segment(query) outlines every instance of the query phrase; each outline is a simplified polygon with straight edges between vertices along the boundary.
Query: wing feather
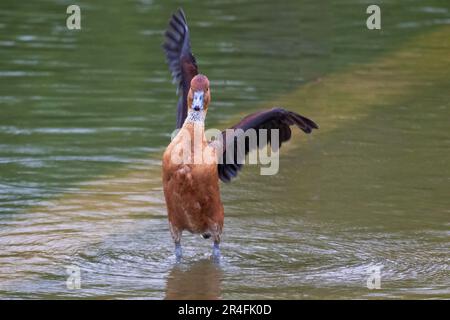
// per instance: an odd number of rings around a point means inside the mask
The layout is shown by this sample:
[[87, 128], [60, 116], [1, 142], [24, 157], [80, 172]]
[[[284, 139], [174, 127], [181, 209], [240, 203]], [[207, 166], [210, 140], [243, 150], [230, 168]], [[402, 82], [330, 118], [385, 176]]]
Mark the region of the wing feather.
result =
[[180, 96], [177, 108], [177, 120], [176, 127], [180, 129], [187, 115], [187, 97], [190, 87], [190, 83], [193, 77], [198, 74], [198, 69], [196, 61], [191, 51], [189, 31], [185, 15], [182, 9], [178, 9], [171, 17], [168, 28], [165, 33], [165, 39], [163, 44], [163, 48], [166, 56], [166, 60], [169, 66], [169, 69], [172, 75], [173, 81], [177, 86], [177, 92]]
[[[284, 142], [290, 140], [292, 132], [290, 127], [294, 125], [307, 134], [311, 133], [313, 129], [318, 129], [317, 124], [311, 120], [294, 112], [286, 110], [282, 108], [272, 108], [274, 109], [260, 111], [249, 115], [244, 118], [237, 124], [230, 129], [242, 129], [244, 132], [249, 129], [253, 129], [257, 130], [262, 129], [279, 129], [279, 147]], [[223, 145], [223, 163], [218, 165], [219, 178], [224, 182], [229, 182], [232, 178], [236, 177], [243, 165], [237, 161], [237, 137], [234, 137], [233, 141], [227, 141], [226, 131], [222, 131]], [[227, 151], [232, 148], [234, 149], [234, 158], [232, 162], [227, 161]], [[245, 147], [245, 154], [251, 151], [251, 145], [246, 140]], [[261, 148], [263, 141], [259, 141], [259, 135], [256, 147]], [[267, 142], [270, 143], [271, 133], [267, 132]]]

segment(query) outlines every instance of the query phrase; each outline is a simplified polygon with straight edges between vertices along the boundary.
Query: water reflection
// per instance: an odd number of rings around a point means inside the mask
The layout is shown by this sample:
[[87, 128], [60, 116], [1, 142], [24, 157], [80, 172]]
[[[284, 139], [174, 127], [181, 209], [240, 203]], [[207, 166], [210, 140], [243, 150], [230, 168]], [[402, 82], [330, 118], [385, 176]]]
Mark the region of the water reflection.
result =
[[188, 265], [180, 264], [175, 264], [174, 266], [167, 276], [165, 294], [165, 299], [176, 300], [191, 300], [195, 299], [210, 300], [222, 299], [222, 271], [220, 266], [209, 259], [203, 259], [194, 262]]

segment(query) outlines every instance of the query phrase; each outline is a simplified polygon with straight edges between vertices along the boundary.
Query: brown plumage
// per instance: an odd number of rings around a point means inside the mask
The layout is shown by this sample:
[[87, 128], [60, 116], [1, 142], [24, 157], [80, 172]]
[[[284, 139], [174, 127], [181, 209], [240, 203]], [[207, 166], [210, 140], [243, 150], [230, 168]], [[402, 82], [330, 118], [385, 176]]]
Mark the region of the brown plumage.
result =
[[[227, 182], [234, 178], [242, 167], [238, 160], [235, 152], [234, 159], [224, 163], [218, 163], [218, 150], [223, 153], [223, 160], [227, 159], [227, 150], [236, 149], [237, 137], [228, 142], [224, 130], [222, 148], [218, 148], [215, 144], [207, 142], [205, 135], [204, 121], [211, 98], [208, 78], [199, 73], [196, 61], [191, 51], [188, 27], [183, 11], [179, 9], [172, 17], [169, 23], [169, 27], [165, 34], [164, 48], [168, 64], [174, 80], [178, 85], [178, 92], [180, 96], [177, 111], [177, 127], [179, 131], [167, 148], [163, 156], [163, 185], [171, 234], [176, 246], [176, 257], [181, 258], [181, 235], [184, 230], [201, 234], [206, 238], [212, 237], [214, 244], [213, 257], [218, 258], [220, 254], [219, 249], [219, 244], [224, 222], [224, 212], [220, 197], [219, 180]], [[291, 137], [291, 126], [295, 125], [304, 132], [308, 134], [318, 127], [313, 121], [296, 113], [278, 107], [268, 110], [261, 111], [248, 115], [232, 128], [245, 130], [252, 129], [279, 129], [279, 146]], [[246, 142], [245, 149], [245, 155], [251, 150], [251, 146]], [[201, 139], [199, 144], [194, 143], [194, 138], [197, 134]], [[200, 153], [201, 162], [192, 161]], [[258, 139], [256, 147], [260, 147], [263, 142]], [[181, 154], [186, 158], [180, 161]]]
[[[171, 232], [175, 243], [180, 243], [182, 230], [186, 230], [192, 233], [210, 234], [216, 243], [220, 243], [220, 236], [223, 225], [223, 208], [220, 198], [219, 181], [217, 167], [217, 156], [215, 148], [209, 145], [206, 139], [202, 121], [185, 121], [183, 125], [164, 153], [163, 158], [163, 184]], [[192, 111], [193, 92], [204, 92], [204, 104], [202, 114], [204, 120], [210, 99], [209, 82], [206, 76], [198, 75], [192, 81], [188, 96], [188, 108], [192, 115], [196, 112]], [[195, 154], [203, 154], [202, 163], [179, 162], [173, 161], [172, 156], [178, 154], [178, 150], [188, 150], [190, 159], [194, 160]], [[194, 135], [201, 137], [201, 143], [195, 147], [194, 143]]]

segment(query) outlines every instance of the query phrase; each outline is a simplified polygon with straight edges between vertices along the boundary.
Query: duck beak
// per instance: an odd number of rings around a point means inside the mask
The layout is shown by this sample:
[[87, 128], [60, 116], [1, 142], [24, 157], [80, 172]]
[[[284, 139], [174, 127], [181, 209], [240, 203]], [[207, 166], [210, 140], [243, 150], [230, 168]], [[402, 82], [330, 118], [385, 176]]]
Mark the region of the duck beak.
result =
[[194, 111], [198, 111], [203, 110], [203, 104], [204, 92], [202, 91], [195, 91], [194, 94], [193, 98], [193, 102], [192, 107]]

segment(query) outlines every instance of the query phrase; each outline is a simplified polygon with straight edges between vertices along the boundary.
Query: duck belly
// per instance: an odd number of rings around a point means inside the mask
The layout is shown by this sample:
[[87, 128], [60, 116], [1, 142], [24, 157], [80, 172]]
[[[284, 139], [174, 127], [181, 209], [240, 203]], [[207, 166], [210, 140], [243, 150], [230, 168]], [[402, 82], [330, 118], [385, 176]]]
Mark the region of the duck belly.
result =
[[216, 164], [210, 165], [207, 164], [195, 165], [182, 164], [177, 166], [163, 165], [163, 179], [164, 191], [168, 212], [168, 217], [172, 228], [177, 228], [180, 232], [186, 230], [192, 233], [204, 233], [209, 232], [213, 234], [220, 234], [223, 226], [223, 206], [220, 199], [219, 181]]

